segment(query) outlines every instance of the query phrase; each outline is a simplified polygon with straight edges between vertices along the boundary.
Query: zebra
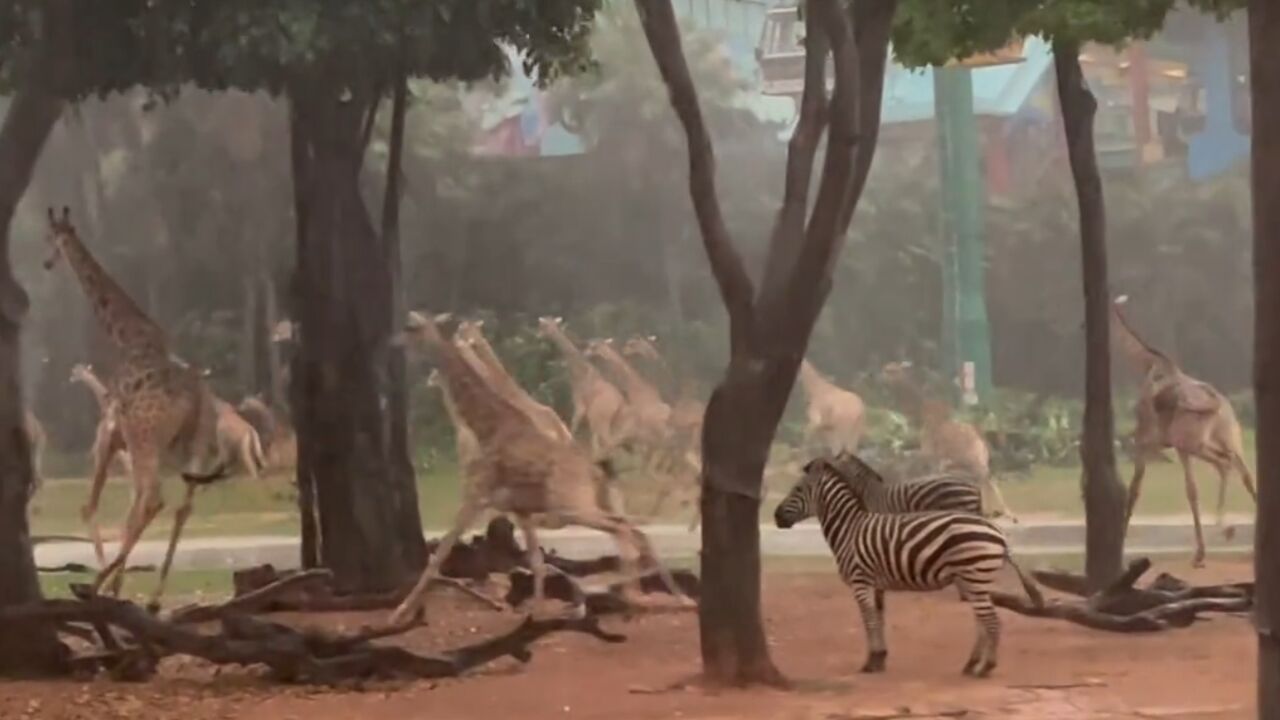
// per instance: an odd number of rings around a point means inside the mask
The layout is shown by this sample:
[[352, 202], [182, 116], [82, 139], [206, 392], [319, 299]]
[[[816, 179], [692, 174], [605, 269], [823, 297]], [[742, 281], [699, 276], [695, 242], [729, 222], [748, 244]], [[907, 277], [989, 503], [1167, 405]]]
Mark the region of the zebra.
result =
[[842, 451], [831, 458], [823, 457], [816, 458], [803, 467], [806, 474], [831, 473], [850, 480], [857, 478], [865, 480], [862, 484], [865, 489], [863, 497], [867, 511], [874, 513], [903, 513], [929, 511], [950, 511], [982, 515], [982, 497], [980, 487], [966, 475], [946, 472], [890, 483], [886, 483], [880, 474], [852, 452]]
[[967, 513], [940, 511], [893, 514], [868, 512], [865, 499], [876, 482], [865, 475], [846, 476], [826, 472], [805, 474], [775, 509], [775, 524], [784, 530], [811, 516], [816, 516], [844, 581], [851, 587], [863, 620], [868, 643], [868, 654], [862, 673], [884, 672], [888, 655], [883, 632], [883, 590], [937, 591], [953, 583], [973, 609], [978, 627], [977, 640], [962, 672], [984, 678], [997, 666], [1000, 624], [990, 598], [991, 588], [1006, 561], [1013, 567], [1034, 605], [1044, 604], [1037, 587], [1012, 560], [1003, 532], [990, 520]]

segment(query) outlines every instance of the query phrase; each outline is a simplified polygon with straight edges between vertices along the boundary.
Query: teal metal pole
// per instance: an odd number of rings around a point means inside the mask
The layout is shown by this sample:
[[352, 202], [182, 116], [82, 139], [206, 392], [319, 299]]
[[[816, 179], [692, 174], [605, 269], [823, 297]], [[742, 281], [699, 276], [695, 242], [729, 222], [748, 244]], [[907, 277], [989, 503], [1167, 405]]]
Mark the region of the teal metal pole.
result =
[[984, 211], [986, 188], [981, 161], [981, 147], [974, 110], [972, 71], [963, 67], [937, 67], [933, 69], [940, 166], [944, 248], [943, 281], [944, 297], [943, 366], [950, 378], [962, 378], [967, 364], [972, 366], [973, 388], [979, 401], [989, 400], [992, 388], [990, 331], [985, 299], [985, 272]]

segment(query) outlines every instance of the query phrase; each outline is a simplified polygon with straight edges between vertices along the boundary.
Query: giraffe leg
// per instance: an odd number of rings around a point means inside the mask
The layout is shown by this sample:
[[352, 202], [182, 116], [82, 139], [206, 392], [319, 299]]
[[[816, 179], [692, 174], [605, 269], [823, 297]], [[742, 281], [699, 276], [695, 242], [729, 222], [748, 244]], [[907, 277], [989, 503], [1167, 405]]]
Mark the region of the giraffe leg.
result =
[[1179, 459], [1183, 467], [1185, 490], [1193, 518], [1196, 547], [1192, 562], [1193, 567], [1203, 567], [1205, 558], [1205, 547], [1199, 509], [1198, 490], [1191, 466], [1191, 457], [1186, 451], [1179, 449], [1178, 453]]
[[239, 452], [241, 461], [247, 473], [251, 479], [256, 480], [259, 478], [258, 465], [252, 444], [253, 438], [251, 434], [247, 432], [242, 436], [239, 446]]
[[186, 490], [182, 503], [175, 512], [173, 525], [169, 542], [156, 587], [148, 604], [148, 608], [158, 612], [159, 606], [159, 601], [163, 594], [177, 545], [186, 522], [192, 511], [194, 495], [198, 485], [192, 483], [187, 483]]
[[1134, 472], [1128, 490], [1128, 496], [1125, 522], [1126, 534], [1141, 491], [1142, 483], [1144, 479], [1146, 466], [1145, 455], [1145, 448], [1139, 446], [1134, 454]]
[[122, 581], [127, 559], [146, 528], [162, 509], [164, 504], [160, 494], [158, 471], [159, 467], [158, 449], [134, 447], [134, 477], [135, 493], [128, 517], [121, 546], [115, 558], [106, 566], [100, 570], [92, 586], [93, 592], [97, 593], [108, 578], [113, 580], [112, 590], [118, 594]]
[[868, 656], [860, 672], [867, 673], [877, 673], [884, 672], [887, 660], [887, 650], [883, 629], [883, 619], [879, 608], [883, 606], [883, 593], [869, 585], [858, 583], [851, 586], [863, 620], [868, 650]]
[[95, 554], [99, 568], [105, 567], [106, 559], [99, 525], [96, 518], [102, 492], [107, 478], [109, 467], [115, 453], [112, 431], [99, 422], [91, 452], [94, 467], [89, 497], [81, 512], [82, 521], [86, 523], [89, 535], [94, 547]]
[[1240, 455], [1233, 451], [1231, 455], [1231, 461], [1240, 474], [1242, 483], [1256, 504], [1257, 500], [1257, 493], [1253, 476], [1248, 466]]
[[1215, 523], [1217, 528], [1223, 529], [1225, 525], [1225, 503], [1229, 476], [1231, 465], [1226, 461], [1218, 459], [1214, 459], [1211, 463], [1214, 467], [1219, 477], [1219, 481], [1216, 506], [1215, 511]]
[[983, 481], [989, 490], [995, 504], [998, 508], [997, 515], [1007, 517], [1012, 523], [1017, 524], [1018, 520], [1016, 516], [1006, 502], [998, 485], [993, 476], [988, 471]]
[[534, 588], [531, 615], [537, 617], [545, 602], [545, 586], [546, 568], [542, 551], [537, 539], [535, 524], [529, 516], [517, 516], [516, 520], [521, 530], [526, 546], [526, 552], [533, 579]]
[[442, 566], [460, 537], [475, 521], [483, 513], [484, 506], [477, 498], [469, 494], [465, 499], [455, 518], [453, 528], [440, 541], [418, 581], [398, 607], [394, 610], [389, 619], [390, 625], [398, 625], [408, 621], [411, 615], [418, 611], [422, 604], [424, 595], [432, 580], [439, 575]]

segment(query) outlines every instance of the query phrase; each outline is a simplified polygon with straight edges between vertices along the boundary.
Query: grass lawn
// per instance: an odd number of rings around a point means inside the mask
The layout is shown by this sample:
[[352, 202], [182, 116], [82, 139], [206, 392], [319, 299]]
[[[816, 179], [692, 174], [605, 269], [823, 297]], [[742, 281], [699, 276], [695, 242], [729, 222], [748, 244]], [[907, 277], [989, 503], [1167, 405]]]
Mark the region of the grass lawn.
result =
[[[174, 570], [170, 574], [165, 596], [167, 605], [174, 605], [174, 599], [193, 602], [209, 598], [220, 598], [230, 596], [233, 590], [231, 573], [225, 570]], [[40, 581], [45, 598], [62, 598], [71, 597], [69, 586], [76, 583], [89, 584], [95, 579], [93, 573], [40, 573]], [[139, 602], [146, 602], [158, 581], [158, 572], [143, 571], [126, 575], [121, 597]]]
[[[201, 490], [186, 532], [187, 537], [225, 535], [297, 535], [298, 525], [294, 492], [289, 476], [276, 476], [254, 481], [242, 476]], [[1038, 467], [1027, 477], [1011, 476], [998, 479], [1007, 502], [1018, 514], [1051, 514], [1069, 518], [1081, 516], [1079, 467]], [[32, 505], [33, 534], [85, 534], [79, 511], [87, 496], [88, 482], [84, 478], [49, 478]], [[440, 529], [448, 526], [458, 505], [459, 477], [455, 467], [440, 465], [418, 473], [419, 505], [425, 528]], [[1176, 462], [1150, 463], [1137, 511], [1139, 515], [1174, 515], [1188, 512], [1180, 466]], [[126, 477], [109, 478], [98, 516], [107, 538], [114, 537], [124, 518], [129, 503], [130, 483]], [[652, 487], [634, 473], [624, 473], [623, 485], [630, 511], [643, 516], [652, 504]], [[1218, 479], [1212, 468], [1196, 461], [1193, 468], [1199, 481], [1202, 514], [1210, 518], [1216, 499]], [[771, 517], [774, 505], [789, 488], [793, 477], [781, 471], [771, 475], [768, 485], [769, 494], [760, 511], [763, 520]], [[1227, 512], [1251, 512], [1254, 505], [1235, 477], [1228, 487]], [[691, 510], [670, 501], [662, 521], [683, 523], [689, 520]], [[180, 499], [184, 488], [175, 476], [164, 483], [164, 496], [171, 505]], [[147, 538], [163, 539], [170, 526], [168, 511], [148, 529]], [[1127, 485], [1133, 467], [1126, 461], [1120, 463], [1121, 480]], [[1253, 458], [1253, 436], [1246, 435], [1246, 458]]]

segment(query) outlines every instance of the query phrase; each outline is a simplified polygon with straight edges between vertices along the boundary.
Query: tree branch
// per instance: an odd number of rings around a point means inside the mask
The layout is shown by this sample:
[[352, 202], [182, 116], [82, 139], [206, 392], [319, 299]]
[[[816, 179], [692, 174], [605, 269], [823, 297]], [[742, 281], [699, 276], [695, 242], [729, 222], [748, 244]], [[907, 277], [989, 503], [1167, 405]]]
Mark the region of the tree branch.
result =
[[223, 618], [221, 633], [208, 634], [161, 620], [130, 602], [93, 595], [82, 600], [49, 600], [38, 604], [0, 608], [0, 625], [36, 622], [79, 622], [119, 628], [129, 634], [138, 645], [91, 654], [99, 662], [114, 662], [116, 667], [127, 666], [134, 677], [153, 673], [158, 658], [175, 654], [194, 656], [219, 665], [266, 665], [277, 678], [287, 681], [331, 684], [353, 679], [371, 678], [428, 678], [453, 676], [508, 655], [526, 663], [531, 657], [529, 645], [546, 634], [562, 631], [581, 632], [614, 644], [626, 638], [603, 631], [594, 617], [578, 619], [527, 620], [503, 635], [435, 655], [420, 655], [398, 647], [369, 644], [371, 639], [388, 637], [412, 629], [413, 625], [361, 630], [349, 635], [302, 630], [233, 613]]
[[814, 160], [827, 118], [826, 66], [831, 45], [825, 29], [818, 23], [822, 13], [808, 11], [805, 15], [805, 60], [804, 83], [797, 120], [788, 148], [783, 200], [772, 230], [764, 277], [761, 284], [760, 300], [776, 295], [788, 277], [803, 239]]
[[706, 253], [730, 318], [732, 341], [736, 350], [749, 339], [752, 324], [754, 287], [743, 260], [735, 247], [724, 220], [716, 189], [714, 151], [684, 53], [674, 12], [670, 0], [634, 0], [652, 55], [669, 93], [672, 106], [685, 131], [689, 155], [690, 190]]
[[884, 83], [892, 23], [898, 0], [867, 0], [853, 2], [850, 7], [854, 36], [859, 58], [859, 140], [853, 180], [848, 189], [843, 209], [837, 248], [832, 254], [832, 258], [837, 257], [852, 220], [853, 215], [868, 178], [878, 144], [878, 138], [881, 126]]
[[811, 27], [820, 27], [826, 31], [835, 70], [835, 82], [827, 122], [827, 146], [816, 200], [804, 231], [787, 238], [794, 249], [789, 252], [785, 244], [779, 247], [780, 257], [768, 267], [769, 278], [764, 285], [767, 294], [760, 298], [759, 305], [766, 318], [769, 337], [775, 337], [774, 332], [808, 333], [812, 323], [797, 323], [792, 319], [797, 313], [804, 318], [815, 317], [829, 289], [831, 260], [838, 246], [843, 207], [852, 176], [854, 155], [858, 144], [859, 58], [849, 18], [836, 0], [810, 0], [805, 7], [812, 20]]

